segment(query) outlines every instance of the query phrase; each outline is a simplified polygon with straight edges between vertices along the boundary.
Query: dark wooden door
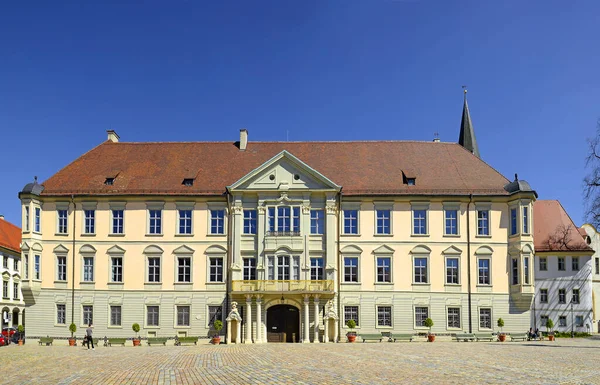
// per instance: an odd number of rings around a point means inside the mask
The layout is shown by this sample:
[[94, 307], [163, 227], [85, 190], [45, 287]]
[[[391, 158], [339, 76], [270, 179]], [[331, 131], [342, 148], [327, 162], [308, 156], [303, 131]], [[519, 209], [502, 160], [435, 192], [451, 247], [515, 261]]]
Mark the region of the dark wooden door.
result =
[[299, 313], [298, 309], [290, 305], [277, 305], [267, 309], [267, 342], [298, 342], [300, 337], [299, 332]]

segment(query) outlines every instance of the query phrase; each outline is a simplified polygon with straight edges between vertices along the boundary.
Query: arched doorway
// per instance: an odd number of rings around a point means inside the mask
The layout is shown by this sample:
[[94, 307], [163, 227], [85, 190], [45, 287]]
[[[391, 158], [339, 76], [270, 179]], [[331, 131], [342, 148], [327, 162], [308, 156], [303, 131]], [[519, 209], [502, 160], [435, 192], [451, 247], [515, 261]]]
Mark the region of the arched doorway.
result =
[[267, 309], [267, 342], [298, 342], [300, 337], [299, 329], [300, 319], [299, 310], [294, 306], [282, 304], [273, 306]]

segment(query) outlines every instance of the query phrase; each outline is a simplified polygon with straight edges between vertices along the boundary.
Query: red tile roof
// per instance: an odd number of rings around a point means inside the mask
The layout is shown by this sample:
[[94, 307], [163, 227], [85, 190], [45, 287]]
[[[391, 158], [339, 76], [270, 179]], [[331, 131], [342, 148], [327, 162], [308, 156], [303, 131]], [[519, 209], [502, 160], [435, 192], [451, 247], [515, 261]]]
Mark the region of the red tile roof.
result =
[[[343, 188], [344, 195], [374, 195], [440, 194], [508, 195], [503, 186], [509, 181], [490, 166], [456, 143], [394, 141], [352, 142], [249, 142], [246, 151], [240, 151], [235, 144], [227, 142], [203, 142], [115, 143], [107, 141], [86, 153], [45, 181], [43, 195], [93, 194], [98, 195], [140, 194], [159, 195], [219, 195], [225, 193], [225, 187], [232, 184], [282, 151], [286, 150]], [[403, 169], [416, 178], [416, 186], [405, 185], [403, 179]], [[194, 186], [182, 186], [183, 178], [195, 177]], [[113, 185], [104, 185], [106, 178], [117, 175]]]
[[21, 238], [22, 233], [20, 228], [5, 220], [0, 218], [0, 247], [5, 248], [20, 254], [21, 250], [20, 248]]
[[562, 206], [558, 200], [539, 200], [534, 203], [534, 245], [536, 252], [561, 251], [593, 251], [586, 243], [580, 232]]

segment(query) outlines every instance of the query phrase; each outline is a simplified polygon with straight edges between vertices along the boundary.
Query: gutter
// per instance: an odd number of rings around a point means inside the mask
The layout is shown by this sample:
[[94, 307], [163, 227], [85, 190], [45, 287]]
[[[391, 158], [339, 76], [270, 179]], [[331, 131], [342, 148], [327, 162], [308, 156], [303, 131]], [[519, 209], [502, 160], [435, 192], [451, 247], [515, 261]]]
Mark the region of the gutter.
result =
[[473, 201], [473, 194], [469, 194], [469, 202], [467, 206], [467, 263], [468, 267], [467, 271], [468, 285], [468, 311], [469, 329], [469, 333], [472, 333], [472, 299], [471, 276], [471, 247], [470, 224], [470, 206]]
[[[338, 315], [338, 319], [341, 319], [341, 322], [338, 322], [338, 339], [341, 340], [343, 324], [343, 318], [341, 300], [341, 282], [343, 266], [342, 263], [342, 257], [340, 248], [342, 217], [341, 204], [342, 206], [342, 192], [341, 187], [338, 193], [338, 228], [336, 233], [337, 241], [338, 267], [338, 282], [337, 284], [338, 288], [337, 293]], [[333, 341], [337, 343], [339, 341]]]
[[[233, 244], [232, 229], [233, 228], [232, 221], [233, 217], [230, 199], [232, 196], [228, 188], [226, 188], [227, 200], [228, 217], [227, 230], [227, 248], [228, 262], [227, 260], [226, 288], [225, 307], [224, 311], [222, 310], [221, 318], [226, 318], [229, 307], [229, 303], [231, 294], [232, 279], [230, 269], [232, 265], [233, 258], [232, 253], [232, 242]], [[230, 333], [227, 329], [226, 334]], [[228, 327], [228, 322], [226, 322], [227, 327]]]

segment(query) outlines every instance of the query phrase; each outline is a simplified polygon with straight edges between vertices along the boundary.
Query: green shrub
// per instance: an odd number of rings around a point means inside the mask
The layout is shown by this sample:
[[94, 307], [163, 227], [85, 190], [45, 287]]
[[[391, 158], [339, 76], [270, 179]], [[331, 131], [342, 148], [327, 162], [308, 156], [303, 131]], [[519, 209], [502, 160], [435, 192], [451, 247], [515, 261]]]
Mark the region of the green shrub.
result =
[[223, 324], [221, 320], [215, 320], [213, 324], [213, 327], [217, 334], [222, 330], [223, 326]]
[[[571, 332], [555, 332], [554, 335], [558, 338], [570, 338], [571, 336]], [[582, 338], [589, 337], [590, 335], [590, 333], [582, 332], [575, 332], [574, 335], [575, 338]]]
[[352, 319], [351, 319], [347, 321], [346, 324], [348, 327], [348, 328], [352, 330], [353, 329], [356, 327], [356, 322]]
[[24, 329], [23, 325], [18, 325], [17, 330], [18, 332], [22, 334], [23, 332], [24, 334]]
[[69, 326], [69, 331], [71, 332], [71, 336], [72, 338], [77, 329], [77, 327], [75, 323], [71, 323]]
[[548, 318], [546, 322], [546, 327], [549, 332], [552, 332], [554, 325], [552, 319]]
[[136, 333], [136, 337], [137, 337], [140, 330], [140, 325], [138, 323], [134, 323], [132, 326], [132, 330]]
[[430, 330], [431, 328], [434, 324], [431, 318], [427, 318], [424, 322], [424, 326], [428, 327]]
[[503, 319], [501, 318], [500, 317], [497, 321], [497, 325], [500, 329], [501, 334], [502, 332], [502, 328], [503, 328], [505, 324]]

